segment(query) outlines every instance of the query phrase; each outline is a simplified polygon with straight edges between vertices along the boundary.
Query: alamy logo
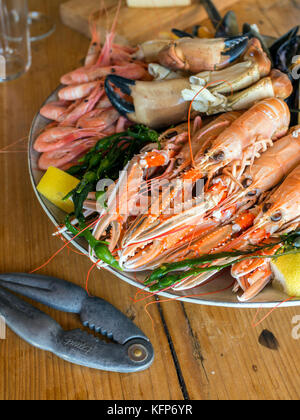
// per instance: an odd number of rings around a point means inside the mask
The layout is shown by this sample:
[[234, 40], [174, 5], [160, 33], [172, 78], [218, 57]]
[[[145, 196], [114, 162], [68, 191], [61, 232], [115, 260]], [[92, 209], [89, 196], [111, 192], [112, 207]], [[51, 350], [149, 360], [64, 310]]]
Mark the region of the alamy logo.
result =
[[[114, 181], [108, 179], [100, 180], [97, 185], [97, 211], [102, 214], [104, 207], [107, 213], [115, 215], [132, 215], [145, 214], [160, 215], [161, 211], [165, 215], [181, 214], [184, 211], [192, 210], [194, 206], [202, 204], [205, 208], [204, 184], [204, 180], [202, 179], [195, 183], [191, 180], [174, 180], [160, 179], [156, 180], [152, 183], [142, 180], [140, 182], [135, 178], [133, 178], [131, 173], [125, 170], [120, 172], [119, 180], [116, 185]], [[167, 197], [173, 197], [172, 200], [167, 200]], [[148, 194], [150, 188], [152, 194]]]
[[6, 325], [5, 320], [1, 315], [0, 318], [0, 340], [4, 340], [6, 337]]
[[0, 77], [1, 79], [5, 79], [6, 77], [6, 60], [4, 56], [2, 55], [0, 55]]
[[300, 315], [295, 315], [292, 320], [292, 324], [295, 325], [295, 326], [292, 331], [292, 335], [293, 339], [298, 340], [300, 339]]

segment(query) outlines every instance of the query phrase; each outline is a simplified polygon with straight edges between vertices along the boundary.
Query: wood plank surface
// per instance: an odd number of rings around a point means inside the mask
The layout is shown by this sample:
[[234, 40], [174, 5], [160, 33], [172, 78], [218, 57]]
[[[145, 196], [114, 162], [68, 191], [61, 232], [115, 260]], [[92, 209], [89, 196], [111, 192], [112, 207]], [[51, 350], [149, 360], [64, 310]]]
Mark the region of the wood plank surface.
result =
[[[89, 292], [104, 298], [132, 317], [140, 328], [150, 337], [155, 349], [155, 361], [151, 369], [134, 375], [100, 372], [68, 364], [50, 354], [33, 348], [7, 330], [7, 340], [0, 340], [0, 399], [141, 399], [183, 399], [176, 370], [161, 319], [157, 308], [153, 318], [158, 326], [154, 333], [151, 322], [144, 310], [144, 304], [131, 304], [137, 289], [127, 285], [106, 272], [97, 270], [90, 279]], [[43, 41], [33, 44], [33, 65], [29, 72], [17, 81], [0, 85], [0, 114], [2, 118], [0, 129], [1, 148], [23, 138], [25, 143], [33, 117], [46, 97], [57, 87], [60, 76], [78, 65], [86, 52], [89, 40], [59, 23], [58, 14], [60, 0], [48, 0], [42, 3], [38, 0], [30, 1], [30, 9], [43, 11], [57, 18], [57, 30], [53, 36]], [[27, 272], [43, 263], [63, 245], [59, 239], [51, 237], [54, 228], [42, 210], [32, 190], [27, 167], [27, 153], [0, 154], [1, 194], [3, 198], [1, 207], [0, 242], [2, 257], [1, 262], [1, 272], [9, 272], [16, 271]], [[91, 265], [88, 259], [71, 252], [64, 251], [40, 273], [56, 276], [71, 281], [85, 287], [86, 277]], [[43, 310], [55, 318], [66, 329], [79, 327], [80, 323], [76, 316], [57, 312], [43, 307]]]
[[[299, 370], [300, 355], [299, 351], [300, 341], [295, 340], [292, 335], [293, 326], [292, 321], [300, 312], [299, 308], [284, 309], [278, 308], [262, 323], [256, 328], [252, 327], [252, 323], [257, 313], [256, 309], [235, 310], [223, 308], [198, 307], [192, 304], [174, 303], [167, 302], [161, 304], [173, 340], [176, 353], [180, 354], [180, 358], [184, 381], [190, 399], [270, 399], [299, 399], [300, 393], [300, 379]], [[262, 33], [274, 36], [279, 36], [295, 25], [299, 24], [300, 16], [300, 2], [287, 0], [276, 1], [266, 0], [240, 2], [231, 7], [237, 14], [240, 23], [246, 22], [257, 23]], [[277, 351], [264, 347], [257, 342], [264, 328], [272, 332], [279, 342], [279, 347]], [[258, 313], [257, 321], [263, 318], [269, 311], [265, 309]]]
[[[157, 399], [173, 400], [180, 399], [284, 399], [300, 399], [300, 341], [292, 337], [293, 318], [300, 315], [299, 308], [278, 309], [255, 329], [252, 324], [257, 310], [240, 310], [206, 307], [176, 302], [165, 302], [161, 299], [148, 307], [153, 323], [145, 311], [145, 302], [132, 303], [137, 290], [104, 271], [94, 271], [88, 284], [90, 293], [106, 299], [132, 318], [151, 340], [155, 350], [155, 362], [149, 370], [136, 374], [123, 374], [100, 372], [66, 363], [50, 353], [40, 351], [28, 345], [7, 329], [7, 340], [0, 340], [0, 400], [28, 399], [89, 400], [119, 399], [128, 400]], [[44, 100], [57, 85], [60, 76], [78, 65], [83, 57], [89, 43], [85, 37], [61, 24], [59, 20], [59, 10], [60, 0], [29, 0], [30, 9], [43, 11], [57, 19], [57, 30], [49, 39], [33, 44], [33, 65], [29, 72], [17, 81], [0, 85], [0, 114], [2, 118], [0, 126], [0, 149], [22, 139], [24, 145], [34, 115]], [[27, 272], [43, 264], [62, 244], [60, 240], [51, 236], [54, 228], [35, 198], [29, 179], [26, 153], [0, 153], [0, 168], [2, 205], [0, 209], [0, 232], [1, 272], [20, 271]], [[246, 0], [233, 6], [241, 22], [257, 23], [262, 32], [272, 35], [279, 35], [300, 21], [300, 3], [295, 0]], [[65, 249], [41, 273], [61, 277], [84, 287], [88, 270], [92, 267], [88, 259]], [[74, 328], [80, 325], [76, 316], [58, 312], [38, 306], [53, 317], [66, 329]], [[278, 351], [259, 345], [259, 337], [264, 329], [271, 331], [279, 343]], [[268, 310], [261, 310], [258, 315], [258, 320], [266, 314]], [[10, 150], [19, 150], [21, 142]]]
[[[119, 16], [119, 25], [117, 25], [118, 41], [123, 43], [125, 38], [133, 44], [156, 38], [162, 32], [170, 31], [173, 28], [184, 29], [190, 26], [197, 24], [207, 16], [205, 10], [198, 0], [192, 0], [192, 5], [184, 7], [162, 8], [130, 8], [126, 6], [126, 1], [122, 0], [122, 5]], [[72, 28], [77, 30], [87, 36], [90, 36], [89, 25], [89, 21], [91, 14], [99, 10], [100, 0], [69, 0], [61, 4], [60, 11], [61, 18], [64, 23]], [[119, 0], [105, 0], [106, 10], [98, 13], [98, 28], [103, 39], [108, 28], [110, 28], [114, 20]], [[215, 0], [216, 6], [222, 10], [236, 2], [238, 0]]]

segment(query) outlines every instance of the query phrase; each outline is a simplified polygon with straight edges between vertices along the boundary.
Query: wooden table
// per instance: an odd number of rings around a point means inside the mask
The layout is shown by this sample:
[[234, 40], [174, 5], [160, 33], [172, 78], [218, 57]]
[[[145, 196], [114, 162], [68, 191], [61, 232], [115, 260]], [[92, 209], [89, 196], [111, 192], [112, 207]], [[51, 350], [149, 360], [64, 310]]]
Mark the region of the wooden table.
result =
[[[109, 399], [139, 400], [144, 399], [298, 399], [300, 395], [300, 340], [292, 339], [293, 317], [300, 314], [299, 309], [278, 309], [255, 329], [250, 325], [257, 310], [239, 310], [205, 307], [177, 302], [157, 303], [149, 307], [154, 325], [146, 314], [143, 301], [134, 305], [131, 299], [137, 290], [107, 273], [95, 270], [92, 275], [89, 284], [90, 292], [109, 301], [133, 319], [151, 339], [155, 350], [155, 362], [149, 370], [136, 374], [123, 374], [100, 372], [71, 365], [46, 352], [40, 351], [28, 345], [11, 332], [7, 330], [7, 339], [0, 341], [0, 399], [58, 399], [62, 400]], [[32, 119], [43, 101], [57, 85], [60, 76], [78, 65], [87, 48], [88, 40], [59, 23], [58, 14], [59, 0], [31, 0], [31, 10], [41, 10], [57, 18], [57, 30], [50, 38], [33, 44], [33, 64], [31, 70], [19, 80], [0, 86], [0, 113], [1, 117], [0, 134], [1, 148], [23, 138], [25, 143]], [[1, 272], [16, 271], [27, 272], [45, 262], [61, 245], [61, 241], [52, 237], [53, 227], [34, 196], [28, 174], [26, 153], [0, 154], [1, 203], [0, 216], [0, 238]], [[248, 0], [239, 3], [233, 8], [237, 13], [240, 22], [256, 22], [264, 33], [277, 36], [300, 22], [300, 2], [296, 0]], [[72, 252], [64, 251], [40, 272], [66, 279], [83, 286], [91, 264], [88, 259]], [[271, 350], [259, 344], [258, 339], [263, 329], [269, 329], [278, 340], [279, 350]], [[79, 327], [77, 317], [45, 309], [66, 329]], [[262, 310], [258, 316], [263, 317], [267, 311]]]

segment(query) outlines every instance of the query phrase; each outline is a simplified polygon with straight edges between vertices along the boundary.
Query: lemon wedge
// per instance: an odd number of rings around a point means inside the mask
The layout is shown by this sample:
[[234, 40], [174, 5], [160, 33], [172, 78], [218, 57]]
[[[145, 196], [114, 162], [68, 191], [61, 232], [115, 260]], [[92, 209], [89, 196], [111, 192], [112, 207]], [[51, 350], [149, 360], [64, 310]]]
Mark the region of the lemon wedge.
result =
[[300, 297], [300, 252], [299, 254], [289, 255], [283, 256], [276, 259], [271, 260], [271, 265], [273, 273], [275, 278], [273, 282], [273, 286], [277, 289], [283, 291], [290, 296], [295, 296]]
[[63, 200], [64, 197], [78, 185], [80, 181], [76, 178], [63, 171], [58, 169], [54, 167], [49, 167], [47, 171], [41, 180], [37, 187], [37, 190], [52, 203], [58, 207], [62, 210], [68, 213], [72, 213], [74, 210], [74, 205], [71, 199]]

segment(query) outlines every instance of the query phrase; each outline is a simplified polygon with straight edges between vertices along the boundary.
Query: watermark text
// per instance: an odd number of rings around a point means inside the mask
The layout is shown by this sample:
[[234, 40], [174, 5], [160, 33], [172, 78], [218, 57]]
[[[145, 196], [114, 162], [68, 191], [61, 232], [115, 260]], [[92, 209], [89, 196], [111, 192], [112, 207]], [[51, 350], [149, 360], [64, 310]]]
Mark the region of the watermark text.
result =
[[295, 315], [292, 320], [292, 324], [295, 325], [293, 329], [292, 330], [292, 335], [293, 339], [298, 340], [300, 340], [300, 315]]
[[2, 340], [6, 339], [6, 325], [5, 320], [1, 315], [0, 318], [0, 340]]
[[0, 79], [5, 79], [6, 77], [6, 60], [4, 56], [0, 54]]

